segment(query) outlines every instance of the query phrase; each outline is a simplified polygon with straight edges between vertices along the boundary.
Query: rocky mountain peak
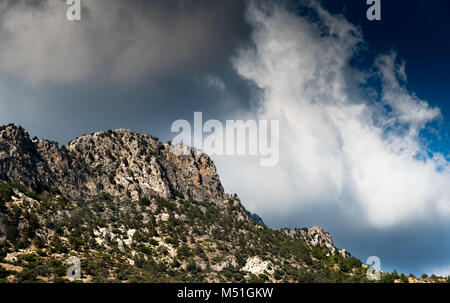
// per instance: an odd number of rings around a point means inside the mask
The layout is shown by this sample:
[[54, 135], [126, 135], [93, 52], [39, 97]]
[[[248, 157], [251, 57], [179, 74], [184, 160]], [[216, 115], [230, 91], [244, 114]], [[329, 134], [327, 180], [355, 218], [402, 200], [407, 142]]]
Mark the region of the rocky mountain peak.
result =
[[31, 140], [27, 131], [20, 126], [13, 124], [0, 127], [0, 178], [9, 181], [18, 182], [27, 187], [36, 189], [38, 191], [44, 190], [49, 184], [53, 183], [49, 175], [48, 169], [37, 150], [36, 144]]
[[59, 148], [56, 143], [45, 140], [30, 140], [28, 133], [21, 126], [9, 125], [0, 130], [1, 146], [0, 160], [2, 179], [20, 183], [33, 190], [41, 191], [56, 187], [63, 193], [74, 197], [81, 196], [94, 196], [105, 192], [113, 197], [137, 200], [143, 197], [156, 196], [167, 199], [179, 197], [220, 202], [226, 197], [212, 160], [206, 154], [197, 154], [195, 150], [186, 155], [179, 155], [173, 151], [171, 144], [162, 144], [154, 137], [124, 129], [112, 130], [82, 136], [72, 141], [66, 146]]
[[0, 127], [1, 150], [5, 155], [7, 154], [11, 157], [24, 154], [29, 154], [34, 152], [35, 148], [32, 142], [28, 133], [25, 129], [18, 125], [14, 124], [8, 124], [10, 125]]

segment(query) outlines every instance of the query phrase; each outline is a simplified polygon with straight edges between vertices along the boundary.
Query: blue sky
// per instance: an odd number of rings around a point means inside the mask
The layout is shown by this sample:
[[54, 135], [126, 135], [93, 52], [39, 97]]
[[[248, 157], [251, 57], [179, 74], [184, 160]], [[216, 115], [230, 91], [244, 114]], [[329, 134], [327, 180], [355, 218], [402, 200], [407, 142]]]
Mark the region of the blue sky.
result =
[[444, 119], [440, 122], [441, 140], [433, 137], [432, 148], [448, 153], [450, 148], [448, 136], [450, 109], [450, 95], [448, 87], [450, 83], [450, 61], [449, 57], [450, 51], [450, 4], [447, 0], [421, 1], [382, 1], [382, 21], [368, 21], [365, 15], [360, 13], [368, 6], [362, 1], [343, 0], [339, 1], [328, 0], [323, 3], [331, 12], [341, 13], [351, 22], [360, 26], [363, 30], [365, 39], [370, 48], [370, 55], [375, 56], [380, 53], [393, 49], [397, 51], [400, 58], [406, 61], [406, 69], [408, 77], [408, 87], [423, 99], [440, 108]]
[[[299, 1], [270, 6], [271, 1], [185, 1], [99, 0], [86, 2], [80, 23], [70, 23], [65, 18], [66, 5], [62, 1], [44, 0], [32, 2], [10, 0], [0, 6], [0, 124], [19, 123], [33, 135], [54, 140], [64, 144], [82, 134], [116, 128], [126, 128], [154, 135], [165, 141], [172, 139], [171, 123], [178, 119], [192, 120], [194, 111], [202, 111], [204, 119], [237, 119], [251, 117], [280, 120], [280, 166], [264, 169], [255, 164], [258, 158], [214, 157], [224, 188], [230, 193], [237, 192], [246, 207], [258, 213], [270, 227], [298, 227], [318, 225], [331, 232], [337, 245], [347, 249], [363, 261], [371, 255], [380, 256], [384, 270], [396, 269], [406, 273], [450, 273], [449, 209], [448, 162], [437, 159], [438, 151], [446, 158], [449, 152], [450, 82], [450, 4], [446, 0], [420, 1], [382, 1], [381, 21], [369, 22], [366, 18], [367, 5], [364, 0]], [[313, 19], [304, 14], [305, 3], [314, 3], [307, 11], [320, 16]], [[427, 153], [425, 164], [417, 160], [415, 153]], [[435, 172], [438, 162], [444, 166], [443, 173]], [[334, 37], [325, 24], [338, 30]], [[380, 135], [381, 131], [391, 134], [387, 139]], [[262, 3], [269, 3], [265, 10], [258, 7]], [[385, 112], [379, 104], [392, 109]], [[272, 49], [271, 41], [280, 48]]]

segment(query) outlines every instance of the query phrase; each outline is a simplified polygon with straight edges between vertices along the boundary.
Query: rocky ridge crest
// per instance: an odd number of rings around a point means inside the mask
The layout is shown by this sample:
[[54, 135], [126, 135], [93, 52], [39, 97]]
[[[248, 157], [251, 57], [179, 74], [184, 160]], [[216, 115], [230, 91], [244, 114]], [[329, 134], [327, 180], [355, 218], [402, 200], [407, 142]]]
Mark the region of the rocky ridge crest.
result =
[[16, 125], [9, 125], [0, 130], [0, 178], [7, 181], [18, 182], [30, 189], [39, 192], [45, 191], [55, 187], [63, 193], [75, 198], [78, 197], [95, 196], [105, 192], [114, 197], [136, 200], [144, 196], [157, 196], [167, 199], [174, 199], [177, 195], [197, 200], [220, 202], [226, 198], [213, 162], [206, 154], [199, 154], [192, 148], [189, 155], [176, 155], [170, 143], [162, 144], [154, 137], [122, 129], [112, 131], [98, 132], [80, 137], [59, 148], [57, 143], [46, 140], [35, 139], [31, 140], [28, 133], [21, 127]]

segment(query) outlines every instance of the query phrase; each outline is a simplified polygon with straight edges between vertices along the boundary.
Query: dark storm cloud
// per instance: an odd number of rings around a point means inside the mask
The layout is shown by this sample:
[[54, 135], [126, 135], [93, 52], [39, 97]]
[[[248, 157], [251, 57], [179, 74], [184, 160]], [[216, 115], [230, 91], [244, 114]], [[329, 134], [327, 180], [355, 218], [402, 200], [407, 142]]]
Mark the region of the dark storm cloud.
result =
[[[80, 135], [102, 130], [118, 128], [126, 128], [151, 134], [160, 138], [165, 141], [171, 140], [173, 136], [170, 132], [171, 123], [178, 119], [193, 120], [193, 111], [203, 111], [205, 118], [225, 119], [250, 108], [250, 92], [245, 83], [241, 83], [231, 71], [225, 69], [220, 72], [211, 67], [210, 73], [179, 77], [163, 77], [146, 82], [132, 83], [125, 85], [111, 85], [103, 83], [62, 85], [41, 85], [37, 88], [33, 86], [19, 85], [8, 78], [0, 84], [0, 118], [1, 124], [13, 122], [23, 125], [34, 135], [58, 141], [62, 144]], [[226, 87], [226, 92], [208, 84], [209, 78], [213, 76], [221, 79]]]
[[[66, 21], [66, 1], [52, 0], [30, 1], [3, 1], [0, 5], [0, 102], [1, 106], [0, 119], [3, 123], [16, 122], [27, 128], [35, 135], [46, 137], [63, 143], [82, 134], [105, 129], [122, 127], [153, 134], [167, 141], [171, 138], [170, 123], [177, 118], [190, 119], [194, 111], [201, 110], [207, 115], [217, 117], [248, 108], [251, 99], [247, 84], [238, 77], [229, 62], [237, 47], [246, 41], [250, 29], [243, 17], [247, 1], [234, 0], [226, 1], [182, 1], [106, 0], [82, 1], [83, 7], [81, 21], [73, 22]], [[212, 79], [221, 84], [222, 88], [212, 85]]]
[[30, 1], [21, 0], [3, 2], [0, 6], [0, 72], [31, 83], [37, 84], [47, 81], [54, 83], [106, 79], [130, 81], [143, 77], [157, 77], [162, 75], [185, 74], [203, 68], [223, 58], [235, 45], [235, 38], [244, 25], [241, 16], [245, 1], [150, 1], [134, 0], [130, 1], [110, 0], [82, 1], [81, 21], [67, 21], [66, 12], [69, 6], [64, 1], [54, 0]]

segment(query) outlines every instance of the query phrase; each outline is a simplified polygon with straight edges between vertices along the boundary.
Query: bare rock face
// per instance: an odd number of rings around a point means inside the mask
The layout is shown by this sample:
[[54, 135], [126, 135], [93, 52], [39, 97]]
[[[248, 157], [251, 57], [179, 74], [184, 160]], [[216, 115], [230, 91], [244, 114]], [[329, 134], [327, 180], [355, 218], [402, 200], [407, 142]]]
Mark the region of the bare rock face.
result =
[[267, 272], [273, 272], [273, 270], [269, 268], [271, 267], [271, 262], [266, 260], [265, 261], [261, 260], [258, 256], [247, 258], [245, 266], [241, 269], [244, 271], [252, 273], [256, 275], [258, 275]]
[[31, 140], [28, 134], [21, 126], [9, 125], [0, 130], [0, 165], [1, 179], [20, 183], [26, 187], [39, 192], [55, 188], [72, 197], [93, 196], [105, 193], [115, 197], [137, 200], [143, 197], [160, 197], [166, 199], [173, 199], [177, 197], [190, 198], [201, 201], [221, 202], [226, 198], [213, 162], [206, 154], [199, 154], [193, 148], [188, 155], [177, 155], [170, 144], [162, 144], [154, 137], [122, 129], [85, 135], [72, 141], [66, 146], [59, 148], [57, 143], [37, 139]]
[[345, 258], [351, 257], [350, 256], [345, 249], [340, 249], [336, 248], [334, 244], [330, 233], [326, 232], [321, 228], [316, 226], [314, 226], [308, 229], [307, 228], [299, 229], [283, 229], [282, 231], [286, 234], [292, 238], [300, 239], [304, 241], [313, 247], [318, 246], [326, 248], [332, 255], [338, 253]]
[[36, 146], [31, 140], [28, 133], [22, 127], [14, 125], [11, 125], [0, 128], [0, 178], [6, 180], [10, 180], [18, 182], [27, 187], [36, 189], [38, 191], [44, 190], [50, 186], [55, 182], [48, 167], [37, 150]]
[[222, 186], [213, 161], [206, 154], [197, 152], [194, 148], [189, 148], [191, 154], [187, 155], [177, 155], [171, 144], [165, 144], [161, 151], [162, 157], [159, 159], [169, 181], [178, 191], [196, 200], [205, 201], [222, 201], [225, 197], [224, 190]]

